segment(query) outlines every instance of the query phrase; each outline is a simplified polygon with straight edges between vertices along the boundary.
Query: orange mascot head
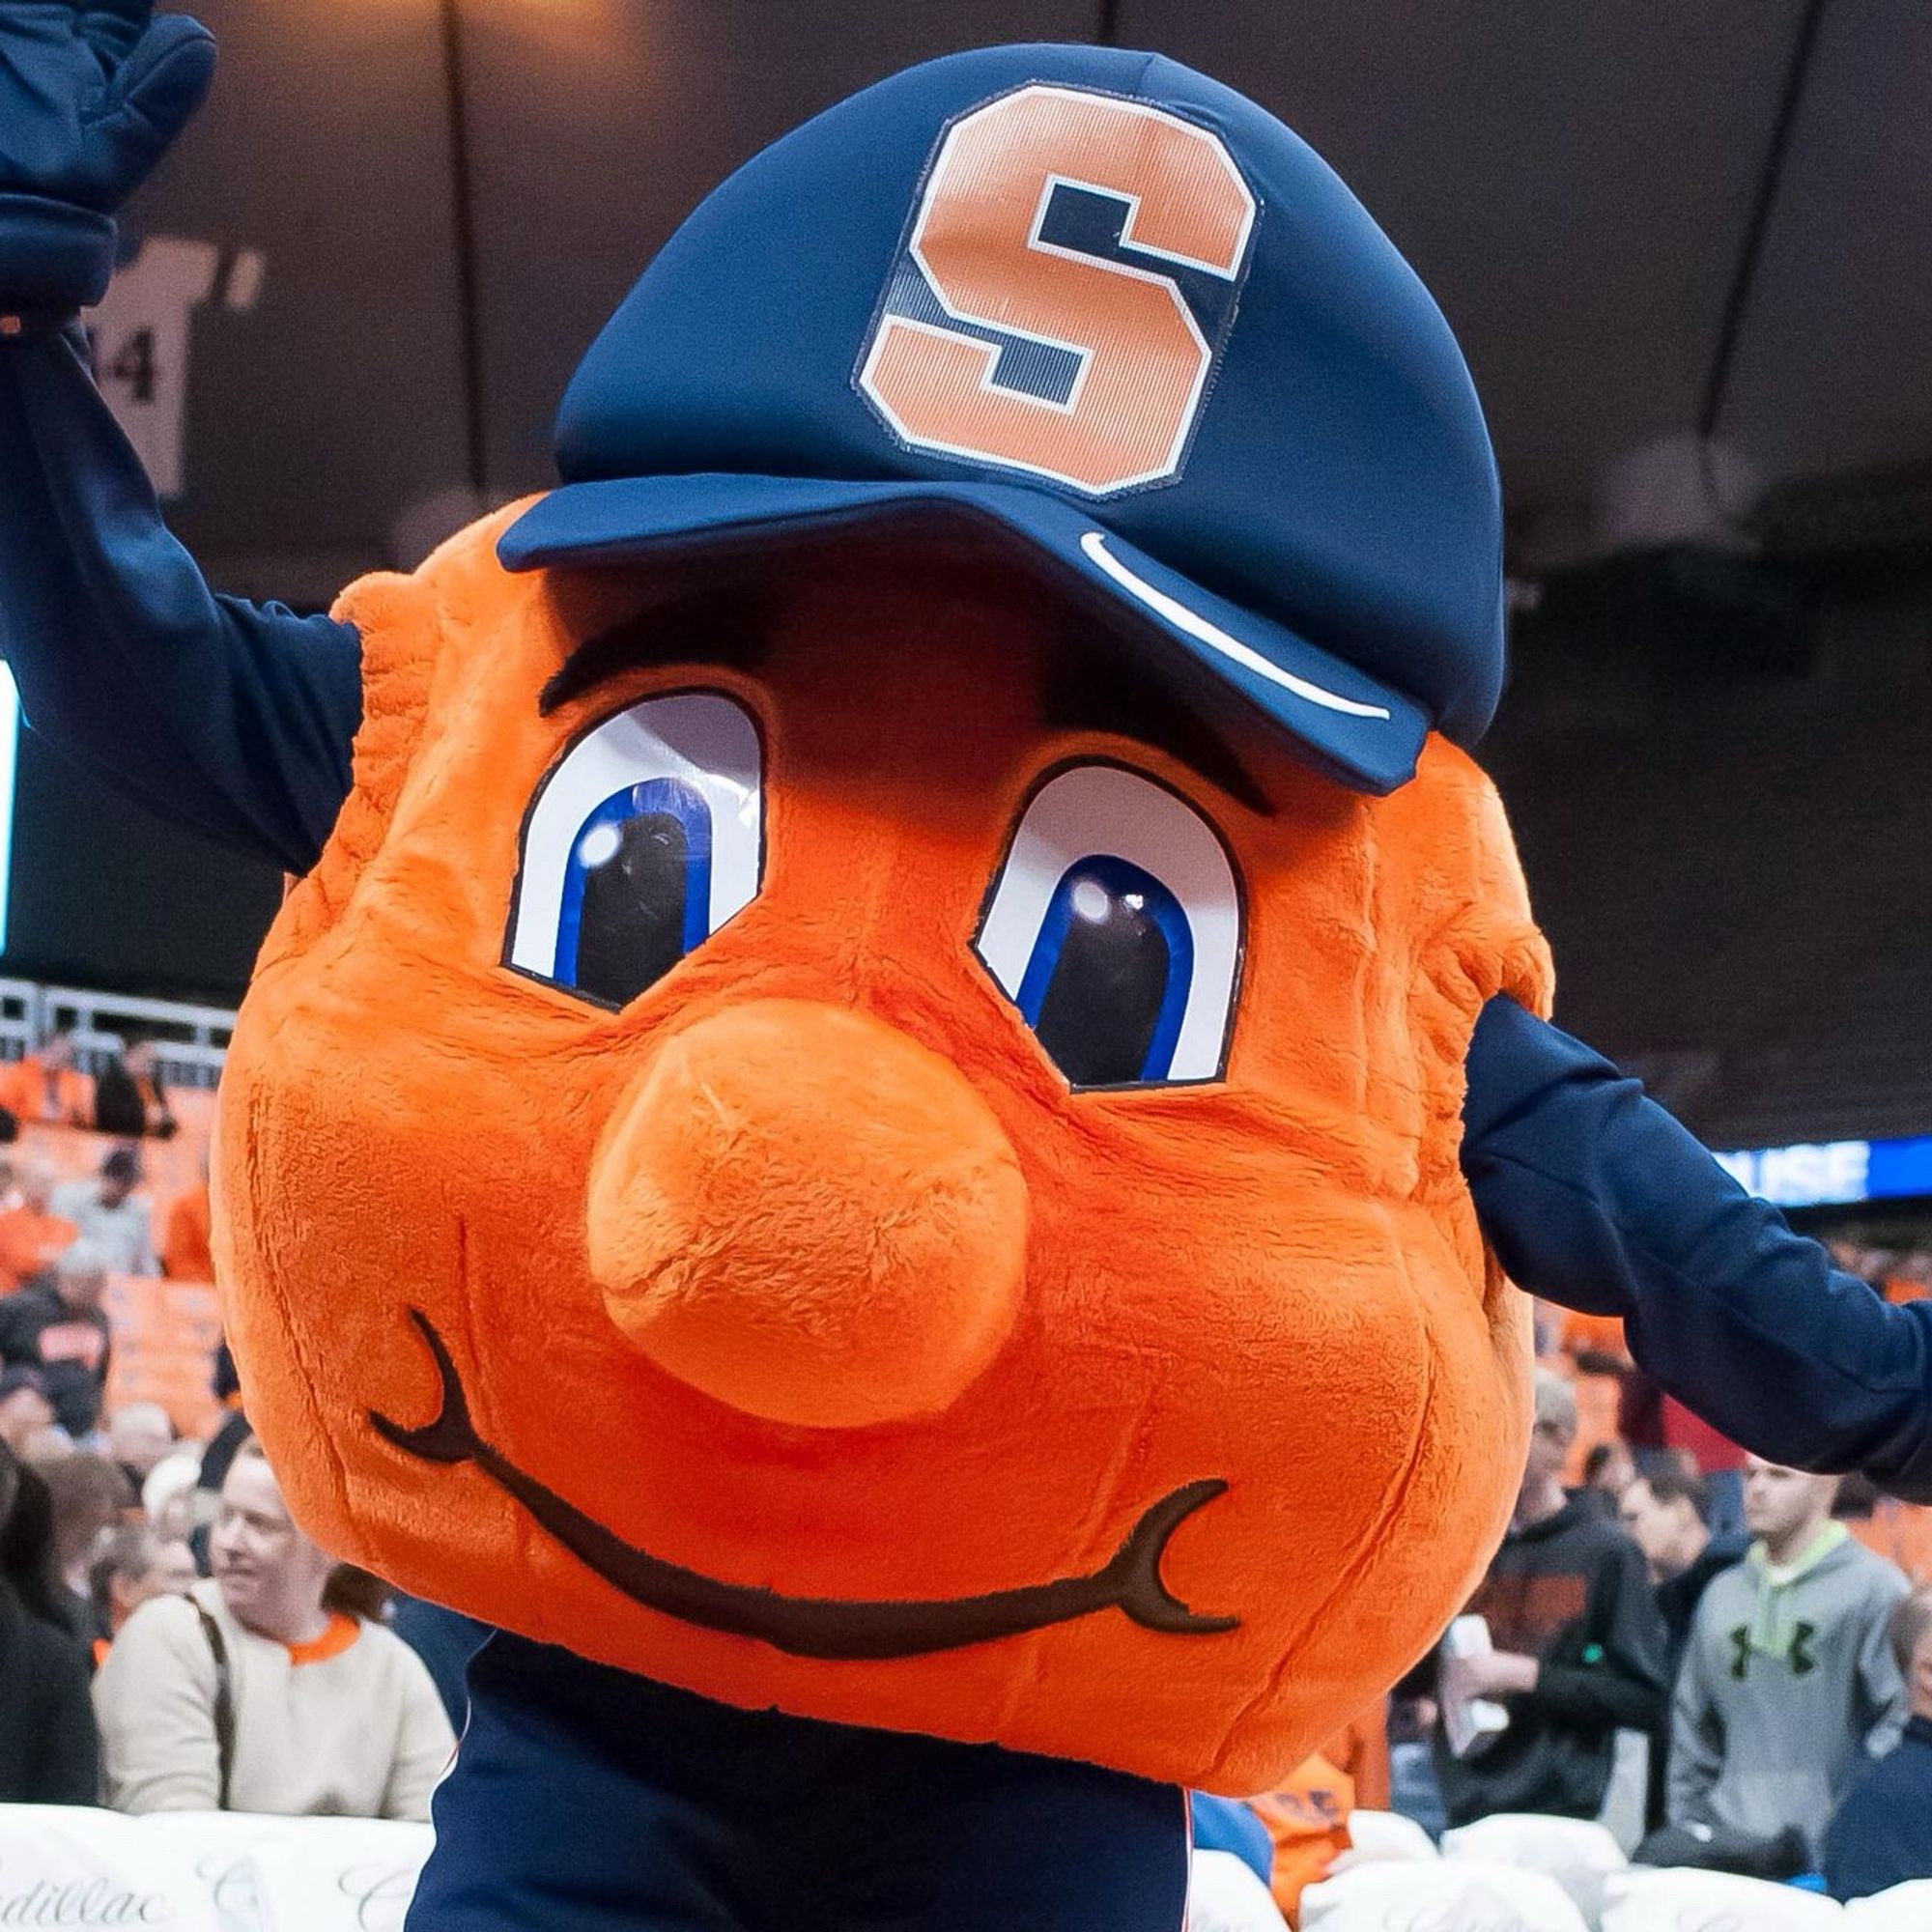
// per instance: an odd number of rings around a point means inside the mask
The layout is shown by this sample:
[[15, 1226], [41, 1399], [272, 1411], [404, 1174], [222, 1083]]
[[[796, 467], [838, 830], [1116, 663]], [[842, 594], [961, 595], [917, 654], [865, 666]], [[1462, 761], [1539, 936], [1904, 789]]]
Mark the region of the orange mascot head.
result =
[[1463, 1058], [1482, 1004], [1501, 991], [1543, 1009], [1549, 976], [1497, 799], [1466, 754], [1499, 685], [1498, 498], [1483, 423], [1447, 327], [1381, 235], [1313, 154], [1256, 106], [1167, 61], [1092, 48], [1006, 48], [935, 62], [856, 97], [751, 162], [674, 237], [588, 356], [563, 408], [560, 491], [458, 536], [416, 573], [350, 591], [366, 670], [354, 789], [320, 867], [294, 891], [265, 950], [228, 1064], [219, 1183], [233, 1333], [258, 1424], [304, 1523], [342, 1554], [488, 1621], [728, 1703], [1058, 1754], [1236, 1792], [1267, 1785], [1417, 1655], [1456, 1610], [1505, 1521], [1527, 1429], [1525, 1312], [1486, 1253], [1458, 1161]]

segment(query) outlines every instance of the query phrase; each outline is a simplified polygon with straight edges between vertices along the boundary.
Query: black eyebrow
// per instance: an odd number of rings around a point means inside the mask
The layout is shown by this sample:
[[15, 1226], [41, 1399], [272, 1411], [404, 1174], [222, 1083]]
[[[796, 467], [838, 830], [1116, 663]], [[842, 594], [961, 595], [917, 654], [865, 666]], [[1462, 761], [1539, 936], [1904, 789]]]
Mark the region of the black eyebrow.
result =
[[538, 698], [539, 715], [546, 716], [623, 671], [653, 663], [690, 661], [752, 670], [762, 661], [769, 638], [765, 600], [749, 594], [706, 591], [638, 611], [580, 642], [543, 687]]
[[1104, 732], [1131, 739], [1159, 751], [1262, 816], [1272, 815], [1272, 807], [1259, 782], [1180, 689], [1148, 668], [1122, 642], [1109, 636], [1104, 646], [1085, 631], [1063, 633], [1042, 672], [1041, 718], [1050, 728]]
[[[1264, 817], [1273, 810], [1261, 785], [1179, 687], [1151, 670], [1118, 639], [1068, 624], [1049, 646], [1041, 671], [1040, 713], [1044, 728], [1106, 732], [1154, 748]], [[770, 599], [753, 592], [709, 588], [637, 611], [581, 641], [542, 688], [537, 706], [544, 717], [626, 670], [656, 663], [690, 661], [755, 671], [765, 656], [770, 635]]]

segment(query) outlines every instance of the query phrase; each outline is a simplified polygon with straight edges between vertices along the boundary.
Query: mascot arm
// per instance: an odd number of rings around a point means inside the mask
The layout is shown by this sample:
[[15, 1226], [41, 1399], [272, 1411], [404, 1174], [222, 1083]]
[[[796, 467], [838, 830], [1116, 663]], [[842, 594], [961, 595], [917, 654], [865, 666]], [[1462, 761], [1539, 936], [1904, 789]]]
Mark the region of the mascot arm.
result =
[[69, 325], [0, 342], [0, 651], [14, 670], [27, 719], [63, 751], [162, 814], [296, 873], [312, 867], [350, 785], [350, 747], [360, 717], [360, 642], [350, 625], [212, 594], [188, 553], [168, 532], [142, 465], [93, 383], [79, 327]]
[[41, 0], [26, 6], [0, 3], [0, 653], [13, 668], [29, 720], [61, 749], [161, 813], [296, 872], [312, 866], [349, 786], [350, 745], [360, 718], [359, 641], [350, 626], [214, 596], [165, 526], [141, 464], [93, 384], [77, 314], [104, 294], [117, 247], [117, 214], [192, 117], [213, 77], [214, 43], [192, 19], [152, 15], [151, 0]]
[[1932, 1503], [1932, 1301], [1891, 1306], [1861, 1280], [1833, 1269], [1821, 1246], [1793, 1233], [1776, 1210], [1745, 1192], [1687, 1130], [1604, 1058], [1500, 996], [1484, 1008], [1468, 1055], [1463, 1162], [1486, 1236], [1514, 1282], [1569, 1308], [1623, 1317], [1634, 1360], [1667, 1392], [1738, 1442], [1778, 1463], [1816, 1469], [1861, 1469], [1891, 1492]]

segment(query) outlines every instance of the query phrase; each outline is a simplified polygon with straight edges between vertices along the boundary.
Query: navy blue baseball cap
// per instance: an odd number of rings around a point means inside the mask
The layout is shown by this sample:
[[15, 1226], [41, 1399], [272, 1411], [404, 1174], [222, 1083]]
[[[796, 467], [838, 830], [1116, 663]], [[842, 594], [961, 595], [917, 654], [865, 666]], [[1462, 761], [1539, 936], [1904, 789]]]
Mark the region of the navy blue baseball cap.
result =
[[1407, 781], [1430, 729], [1469, 745], [1490, 723], [1503, 670], [1500, 500], [1492, 452], [1468, 373], [1445, 320], [1403, 258], [1324, 162], [1269, 113], [1165, 57], [1088, 46], [1020, 45], [957, 54], [907, 71], [833, 107], [756, 156], [704, 200], [668, 242], [591, 348], [567, 389], [556, 429], [561, 485], [509, 527], [498, 554], [513, 571], [812, 539], [896, 517], [968, 521], [1024, 547], [1140, 650], [1211, 673], [1345, 784], [1381, 794]]

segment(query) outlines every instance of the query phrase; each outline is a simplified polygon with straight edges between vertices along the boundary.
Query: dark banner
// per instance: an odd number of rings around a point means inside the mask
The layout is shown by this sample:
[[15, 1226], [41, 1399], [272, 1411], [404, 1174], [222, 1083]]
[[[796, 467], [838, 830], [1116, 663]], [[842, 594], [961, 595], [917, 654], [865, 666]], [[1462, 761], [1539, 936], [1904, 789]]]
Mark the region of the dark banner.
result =
[[0, 968], [7, 975], [135, 994], [235, 1004], [245, 986], [255, 952], [281, 897], [280, 873], [168, 825], [73, 765], [29, 729], [18, 736], [7, 929]]

